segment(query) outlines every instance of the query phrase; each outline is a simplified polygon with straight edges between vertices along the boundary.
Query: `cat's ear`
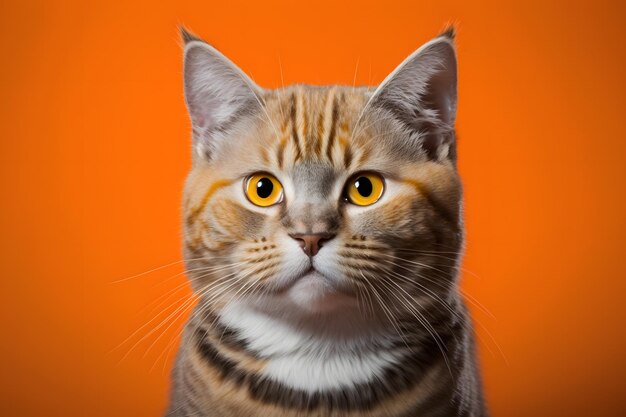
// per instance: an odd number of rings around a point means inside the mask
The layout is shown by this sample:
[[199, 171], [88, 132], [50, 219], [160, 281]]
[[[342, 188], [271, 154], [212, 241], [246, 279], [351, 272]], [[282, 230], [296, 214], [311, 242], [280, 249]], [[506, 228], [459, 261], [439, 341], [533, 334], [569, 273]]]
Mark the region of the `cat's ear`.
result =
[[376, 117], [390, 117], [410, 132], [411, 145], [419, 146], [431, 159], [455, 158], [455, 143], [454, 126], [457, 104], [457, 65], [454, 41], [454, 31], [450, 29], [422, 46], [401, 63], [381, 84], [375, 91], [369, 101], [368, 107], [377, 111]]
[[210, 159], [220, 142], [231, 130], [244, 121], [248, 120], [260, 110], [259, 94], [262, 90], [240, 69], [214, 47], [182, 28], [181, 35], [184, 42], [184, 92], [187, 106], [192, 122], [194, 149], [198, 156]]

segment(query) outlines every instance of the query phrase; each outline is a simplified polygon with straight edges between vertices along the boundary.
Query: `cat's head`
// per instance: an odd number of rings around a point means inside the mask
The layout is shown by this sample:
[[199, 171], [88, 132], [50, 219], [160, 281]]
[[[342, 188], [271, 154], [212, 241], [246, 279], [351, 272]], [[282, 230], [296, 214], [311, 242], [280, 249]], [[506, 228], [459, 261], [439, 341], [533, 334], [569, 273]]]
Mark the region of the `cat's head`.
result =
[[457, 98], [456, 60], [453, 34], [449, 31], [419, 48], [376, 88], [292, 86], [276, 90], [262, 89], [214, 47], [185, 33], [184, 66], [184, 89], [193, 129], [193, 166], [186, 183], [184, 200], [185, 250], [188, 274], [196, 292], [204, 302], [220, 307], [234, 299], [301, 312], [329, 312], [339, 308], [376, 310], [391, 302], [400, 311], [410, 296], [412, 303], [430, 293], [444, 297], [453, 285], [462, 237], [460, 184], [455, 167], [456, 149], [454, 126]]

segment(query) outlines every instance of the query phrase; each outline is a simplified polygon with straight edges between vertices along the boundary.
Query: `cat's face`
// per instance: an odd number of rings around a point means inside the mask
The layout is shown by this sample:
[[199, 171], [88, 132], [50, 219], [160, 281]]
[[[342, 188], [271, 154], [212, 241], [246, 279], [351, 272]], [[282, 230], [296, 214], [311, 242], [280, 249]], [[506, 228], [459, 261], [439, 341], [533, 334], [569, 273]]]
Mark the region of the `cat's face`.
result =
[[370, 310], [373, 314], [390, 301], [398, 312], [407, 296], [420, 298], [427, 291], [444, 296], [452, 283], [462, 236], [460, 220], [460, 186], [455, 167], [454, 116], [456, 105], [456, 63], [450, 37], [437, 38], [408, 59], [375, 91], [362, 88], [294, 86], [279, 90], [262, 90], [213, 48], [193, 38], [186, 45], [185, 90], [194, 128], [194, 165], [186, 183], [184, 203], [186, 261], [191, 282], [202, 300], [219, 308], [234, 299], [298, 312], [331, 312], [339, 309]]

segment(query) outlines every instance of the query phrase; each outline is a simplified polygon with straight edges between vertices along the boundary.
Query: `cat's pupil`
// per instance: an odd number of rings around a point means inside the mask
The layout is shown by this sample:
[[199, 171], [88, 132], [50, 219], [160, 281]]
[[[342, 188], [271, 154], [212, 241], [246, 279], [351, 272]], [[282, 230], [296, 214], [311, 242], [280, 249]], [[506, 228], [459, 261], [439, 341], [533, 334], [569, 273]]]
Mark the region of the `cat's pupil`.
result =
[[261, 178], [257, 183], [257, 195], [262, 198], [268, 198], [272, 193], [274, 187], [272, 182], [270, 179], [266, 178]]
[[365, 197], [369, 197], [372, 194], [373, 190], [373, 186], [371, 181], [366, 177], [359, 177], [355, 182], [355, 186], [361, 196]]

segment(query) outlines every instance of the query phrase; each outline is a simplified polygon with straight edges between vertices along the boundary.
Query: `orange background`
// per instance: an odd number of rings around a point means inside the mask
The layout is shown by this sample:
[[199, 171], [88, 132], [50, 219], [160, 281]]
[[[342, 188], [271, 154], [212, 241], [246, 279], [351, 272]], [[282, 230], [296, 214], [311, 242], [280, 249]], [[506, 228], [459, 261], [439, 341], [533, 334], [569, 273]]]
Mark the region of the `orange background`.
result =
[[460, 81], [458, 122], [460, 166], [465, 185], [467, 232], [464, 289], [491, 313], [473, 304], [487, 395], [494, 416], [618, 416], [626, 413], [623, 381], [626, 375], [624, 239], [626, 202], [624, 195], [626, 131], [624, 122], [625, 64], [624, 8], [619, 2], [519, 1], [510, 3], [454, 1], [263, 3], [194, 1], [190, 2], [1, 2], [0, 7], [1, 158], [2, 204], [0, 220], [1, 285], [0, 416], [156, 416], [166, 404], [172, 350], [184, 315], [165, 320], [188, 294], [180, 263], [116, 284], [112, 282], [180, 259], [180, 203], [182, 182], [190, 163], [189, 125], [182, 96], [181, 51], [176, 25], [184, 24], [220, 48], [264, 87], [281, 86], [281, 63], [285, 82], [377, 84], [407, 55], [450, 22], [457, 23]]

